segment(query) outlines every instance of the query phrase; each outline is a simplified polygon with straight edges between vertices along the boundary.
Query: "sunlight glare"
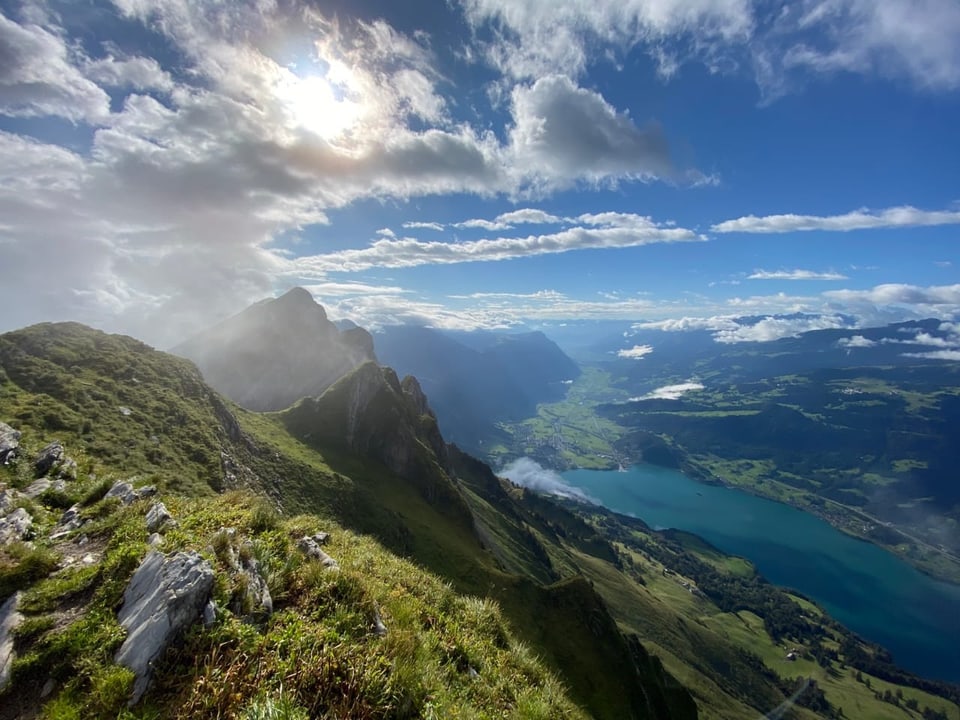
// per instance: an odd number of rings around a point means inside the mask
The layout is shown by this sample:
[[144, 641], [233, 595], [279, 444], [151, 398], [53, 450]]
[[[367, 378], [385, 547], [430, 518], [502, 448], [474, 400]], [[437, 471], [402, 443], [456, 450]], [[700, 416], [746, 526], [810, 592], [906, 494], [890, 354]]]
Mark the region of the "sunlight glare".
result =
[[356, 124], [361, 114], [360, 104], [346, 97], [340, 97], [327, 78], [316, 75], [301, 77], [291, 74], [278, 89], [278, 96], [293, 125], [307, 130], [328, 141], [338, 138]]

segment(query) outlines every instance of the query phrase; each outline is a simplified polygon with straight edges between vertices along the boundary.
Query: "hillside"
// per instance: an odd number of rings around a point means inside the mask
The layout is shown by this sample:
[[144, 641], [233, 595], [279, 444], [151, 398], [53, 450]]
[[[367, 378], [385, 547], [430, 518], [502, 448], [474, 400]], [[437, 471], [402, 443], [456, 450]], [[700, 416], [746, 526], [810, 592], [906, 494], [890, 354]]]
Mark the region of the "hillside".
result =
[[175, 347], [171, 352], [194, 361], [201, 370], [206, 381], [219, 392], [243, 407], [253, 410], [280, 410], [291, 405], [302, 397], [317, 396], [345, 373], [365, 362], [375, 359], [372, 340], [367, 332], [359, 328], [340, 330], [328, 319], [324, 310], [304, 288], [295, 288], [279, 298], [264, 300]]
[[[193, 625], [181, 650], [161, 655], [154, 684], [126, 716], [261, 717], [274, 705], [320, 717], [580, 717], [609, 718], [754, 718], [784, 703], [797, 690], [797, 676], [818, 678], [783, 717], [850, 717], [915, 718], [906, 701], [960, 718], [941, 685], [917, 689], [859, 671], [875, 687], [904, 693], [897, 707], [854, 678], [853, 655], [874, 658], [879, 651], [856, 640], [830, 670], [808, 659], [796, 665], [783, 660], [771, 605], [753, 598], [780, 597], [759, 579], [742, 587], [704, 578], [703, 561], [741, 573], [743, 562], [672, 540], [637, 523], [584, 506], [566, 506], [512, 486], [454, 446], [444, 445], [416, 382], [369, 363], [344, 377], [317, 399], [306, 399], [283, 413], [256, 414], [223, 403], [190, 364], [133, 341], [72, 325], [43, 325], [0, 336], [0, 411], [20, 434], [19, 460], [0, 469], [5, 486], [25, 492], [43, 472], [51, 484], [33, 497], [12, 496], [34, 519], [32, 545], [6, 544], [2, 561], [3, 595], [24, 590], [17, 608], [24, 619], [14, 636], [13, 682], [0, 699], [0, 708], [40, 708], [47, 717], [116, 717], [136, 685], [131, 674], [112, 662], [127, 633], [118, 622], [128, 581], [149, 553], [144, 513], [161, 500], [177, 525], [161, 525], [163, 554], [193, 551], [210, 566], [217, 619], [208, 627]], [[104, 495], [128, 478], [135, 489], [149, 482], [158, 492], [123, 506]], [[77, 466], [62, 457], [42, 472], [34, 468], [37, 453], [55, 439]], [[323, 554], [311, 559], [296, 543], [329, 532]], [[270, 592], [272, 611], [267, 614], [252, 560]], [[813, 637], [786, 634], [813, 658]], [[832, 635], [823, 647], [848, 637], [823, 615]], [[71, 520], [90, 521], [81, 528], [56, 527]], [[341, 568], [332, 572], [324, 564], [327, 553]], [[680, 582], [703, 588], [697, 596]], [[49, 676], [52, 690], [40, 698]]]

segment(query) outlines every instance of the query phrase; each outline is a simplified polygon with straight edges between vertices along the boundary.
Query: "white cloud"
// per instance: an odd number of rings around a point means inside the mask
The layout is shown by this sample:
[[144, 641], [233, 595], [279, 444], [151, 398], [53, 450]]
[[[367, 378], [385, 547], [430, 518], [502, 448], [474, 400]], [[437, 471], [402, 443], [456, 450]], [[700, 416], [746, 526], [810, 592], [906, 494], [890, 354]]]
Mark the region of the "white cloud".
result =
[[442, 231], [446, 228], [443, 224], [435, 222], [409, 221], [403, 223], [403, 227], [409, 229], [427, 229], [437, 231]]
[[670, 318], [662, 320], [637, 323], [631, 327], [635, 330], [658, 330], [668, 332], [682, 332], [700, 330], [709, 330], [713, 331], [726, 330], [733, 330], [740, 326], [734, 316], [715, 316], [713, 317], [692, 317]]
[[86, 76], [102, 86], [115, 87], [129, 87], [138, 90], [149, 90], [170, 91], [175, 86], [171, 77], [154, 58], [137, 57], [118, 59], [111, 56], [90, 61], [83, 66], [83, 71]]
[[807, 331], [849, 327], [849, 321], [840, 316], [820, 315], [818, 316], [788, 317], [766, 317], [752, 324], [743, 324], [733, 329], [718, 330], [714, 335], [715, 342], [729, 344], [744, 342], [768, 342], [788, 337], [795, 337]]
[[960, 224], [960, 211], [947, 210], [937, 211], [927, 211], [908, 206], [899, 206], [880, 211], [858, 210], [843, 215], [829, 216], [800, 215], [788, 214], [759, 217], [751, 215], [715, 224], [711, 228], [714, 232], [725, 233], [737, 232], [746, 233], [763, 233], [767, 234], [817, 230], [822, 231], [838, 231], [842, 232], [865, 229], [896, 228]]
[[298, 258], [294, 263], [293, 272], [306, 278], [312, 273], [324, 274], [335, 271], [358, 271], [376, 267], [395, 268], [483, 261], [495, 261], [539, 255], [562, 253], [582, 249], [621, 248], [660, 243], [703, 241], [703, 237], [688, 229], [673, 227], [660, 227], [648, 218], [630, 215], [623, 217], [623, 225], [608, 224], [602, 227], [571, 227], [555, 233], [522, 237], [505, 237], [459, 242], [429, 242], [408, 238], [395, 240], [381, 239], [364, 248], [343, 250], [327, 254]]
[[83, 75], [76, 65], [58, 27], [43, 27], [33, 22], [18, 23], [0, 12], [0, 115], [27, 117], [46, 116], [59, 116], [75, 122], [100, 122], [110, 115], [110, 97], [95, 83]]
[[516, 484], [534, 491], [587, 502], [594, 502], [581, 490], [569, 484], [555, 471], [544, 468], [531, 458], [523, 457], [512, 462], [500, 470], [498, 474]]
[[565, 221], [564, 219], [548, 213], [540, 209], [528, 208], [524, 208], [504, 213], [496, 217], [496, 222], [504, 223], [509, 225], [528, 224], [557, 224]]
[[453, 226], [457, 228], [477, 228], [489, 231], [497, 231], [511, 229], [511, 225], [503, 222], [486, 220], [486, 219], [475, 218], [456, 223]]
[[876, 346], [878, 343], [861, 335], [855, 335], [848, 338], [842, 338], [837, 341], [837, 347], [842, 348], [868, 348]]
[[620, 358], [638, 360], [653, 352], [654, 348], [649, 345], [635, 345], [631, 348], [618, 350], [616, 354]]
[[756, 280], [828, 280], [832, 281], [837, 280], [847, 280], [847, 276], [832, 271], [828, 272], [819, 272], [810, 270], [798, 269], [792, 270], [782, 270], [776, 271], [756, 270], [746, 278]]
[[804, 0], [792, 3], [771, 3], [760, 0], [524, 0], [460, 0], [469, 22], [478, 30], [488, 30], [494, 39], [485, 47], [487, 60], [502, 72], [516, 78], [531, 78], [557, 71], [577, 78], [597, 56], [619, 60], [638, 47], [652, 57], [664, 79], [677, 74], [685, 62], [698, 61], [713, 73], [751, 69], [765, 99], [773, 99], [810, 76], [846, 72], [904, 78], [923, 90], [943, 91], [960, 88], [960, 6], [953, 0]]
[[952, 361], [960, 361], [960, 350], [940, 350], [936, 351], [919, 353], [905, 353], [904, 356], [907, 357], [929, 359]]
[[867, 290], [853, 290], [847, 289], [824, 292], [824, 296], [832, 300], [852, 305], [907, 306], [916, 308], [921, 312], [933, 311], [937, 314], [953, 313], [960, 308], [960, 284], [955, 285], [922, 287], [913, 285], [892, 283], [879, 285]]
[[695, 392], [704, 389], [704, 385], [698, 382], [689, 381], [691, 382], [669, 385], [658, 388], [645, 395], [631, 398], [626, 402], [635, 402], [649, 400], [677, 400], [683, 397], [686, 393]]
[[376, 235], [383, 237], [390, 238], [397, 238], [396, 233], [392, 229], [388, 228], [381, 228], [376, 231]]

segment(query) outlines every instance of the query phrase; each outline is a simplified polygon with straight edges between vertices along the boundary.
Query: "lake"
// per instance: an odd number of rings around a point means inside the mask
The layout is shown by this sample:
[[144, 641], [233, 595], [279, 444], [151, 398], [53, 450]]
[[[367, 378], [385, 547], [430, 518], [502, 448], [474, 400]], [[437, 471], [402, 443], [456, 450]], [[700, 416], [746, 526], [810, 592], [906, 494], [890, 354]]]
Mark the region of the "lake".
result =
[[656, 529], [673, 528], [695, 533], [727, 553], [748, 558], [769, 581], [798, 590], [823, 606], [832, 616], [852, 630], [892, 651], [896, 663], [922, 676], [960, 682], [960, 587], [934, 580], [881, 548], [842, 533], [818, 518], [795, 508], [734, 489], [698, 483], [676, 470], [640, 464], [624, 472], [580, 470], [564, 472], [562, 478], [612, 510], [639, 518]]

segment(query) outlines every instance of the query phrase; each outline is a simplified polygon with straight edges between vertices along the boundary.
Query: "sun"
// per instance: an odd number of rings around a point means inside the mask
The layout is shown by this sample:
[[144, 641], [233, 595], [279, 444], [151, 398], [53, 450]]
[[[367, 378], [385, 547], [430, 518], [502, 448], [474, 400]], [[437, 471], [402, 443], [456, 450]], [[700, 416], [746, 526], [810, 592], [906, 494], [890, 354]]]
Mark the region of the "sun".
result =
[[292, 126], [304, 129], [328, 141], [332, 141], [342, 136], [357, 123], [361, 115], [361, 105], [350, 98], [339, 83], [335, 86], [325, 77], [318, 75], [311, 75], [303, 77], [290, 73], [281, 83], [277, 90], [277, 95]]

